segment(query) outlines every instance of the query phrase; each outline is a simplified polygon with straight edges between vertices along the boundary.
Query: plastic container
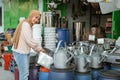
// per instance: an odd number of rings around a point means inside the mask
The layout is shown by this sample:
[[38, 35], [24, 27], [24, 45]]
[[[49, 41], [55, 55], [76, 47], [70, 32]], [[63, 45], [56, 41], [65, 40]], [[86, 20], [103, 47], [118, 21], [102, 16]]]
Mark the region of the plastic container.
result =
[[42, 66], [40, 68], [40, 72], [49, 72], [50, 70]]
[[5, 53], [3, 58], [4, 60], [4, 70], [9, 70], [10, 62], [12, 57], [10, 53]]

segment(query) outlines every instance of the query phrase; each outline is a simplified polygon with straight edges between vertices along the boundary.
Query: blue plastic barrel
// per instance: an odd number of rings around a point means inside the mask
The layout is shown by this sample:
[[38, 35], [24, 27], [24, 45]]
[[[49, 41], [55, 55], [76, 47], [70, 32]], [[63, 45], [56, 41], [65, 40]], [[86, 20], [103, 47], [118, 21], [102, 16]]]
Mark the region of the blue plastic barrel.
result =
[[120, 64], [111, 64], [111, 70], [113, 70], [120, 71]]
[[75, 72], [75, 80], [92, 80], [92, 78], [90, 72], [84, 73]]
[[103, 62], [102, 65], [104, 70], [110, 70], [111, 68], [111, 63], [107, 62]]
[[48, 80], [48, 72], [39, 72], [39, 80]]
[[92, 76], [92, 80], [98, 80], [99, 78], [99, 71], [103, 69], [101, 68], [99, 68], [95, 69], [97, 68], [92, 68], [91, 74]]
[[99, 73], [99, 79], [97, 80], [120, 80], [120, 71], [110, 70], [101, 70]]
[[[56, 47], [58, 43], [60, 40], [64, 40], [62, 41], [66, 42], [67, 46], [69, 43], [69, 30], [66, 28], [56, 28], [56, 33], [57, 35], [56, 40], [57, 38], [57, 42]], [[64, 47], [64, 43], [63, 42], [60, 46]]]
[[39, 68], [35, 66], [30, 66], [29, 73], [29, 78], [28, 76], [29, 80], [38, 80], [38, 76]]
[[74, 80], [74, 71], [71, 69], [57, 69], [54, 68], [50, 69], [50, 71], [48, 77], [49, 79], [47, 80]]

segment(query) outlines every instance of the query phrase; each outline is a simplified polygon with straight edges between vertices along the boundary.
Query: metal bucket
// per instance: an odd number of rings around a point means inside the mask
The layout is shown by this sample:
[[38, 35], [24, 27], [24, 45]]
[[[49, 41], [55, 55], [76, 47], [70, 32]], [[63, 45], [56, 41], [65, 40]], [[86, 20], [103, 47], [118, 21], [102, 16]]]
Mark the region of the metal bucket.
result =
[[120, 80], [120, 71], [110, 70], [101, 70], [99, 74], [99, 79], [97, 80]]
[[89, 72], [85, 73], [75, 72], [75, 80], [92, 80], [91, 73]]
[[48, 76], [49, 79], [47, 80], [74, 80], [74, 73], [72, 68], [66, 69], [57, 69], [52, 66]]

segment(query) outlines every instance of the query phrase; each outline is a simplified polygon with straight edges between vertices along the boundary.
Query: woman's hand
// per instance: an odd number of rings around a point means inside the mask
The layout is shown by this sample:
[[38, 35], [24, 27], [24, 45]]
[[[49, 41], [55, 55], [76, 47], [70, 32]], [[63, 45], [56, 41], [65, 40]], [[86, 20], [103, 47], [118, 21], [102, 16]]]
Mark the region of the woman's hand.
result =
[[35, 51], [39, 54], [40, 52], [44, 52], [45, 53], [46, 52], [44, 48], [41, 48]]
[[40, 51], [45, 53], [46, 52], [44, 48], [43, 47]]

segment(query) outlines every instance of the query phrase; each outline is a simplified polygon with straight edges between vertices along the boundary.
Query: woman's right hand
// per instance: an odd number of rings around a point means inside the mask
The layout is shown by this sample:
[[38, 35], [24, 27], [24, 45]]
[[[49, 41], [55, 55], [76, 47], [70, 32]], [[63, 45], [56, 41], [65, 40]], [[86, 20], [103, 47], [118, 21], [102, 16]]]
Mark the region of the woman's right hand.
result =
[[43, 47], [40, 51], [45, 53], [46, 52], [44, 48]]
[[44, 52], [45, 53], [46, 52], [44, 48], [40, 48], [42, 49], [39, 49], [36, 51], [39, 55], [40, 52]]

